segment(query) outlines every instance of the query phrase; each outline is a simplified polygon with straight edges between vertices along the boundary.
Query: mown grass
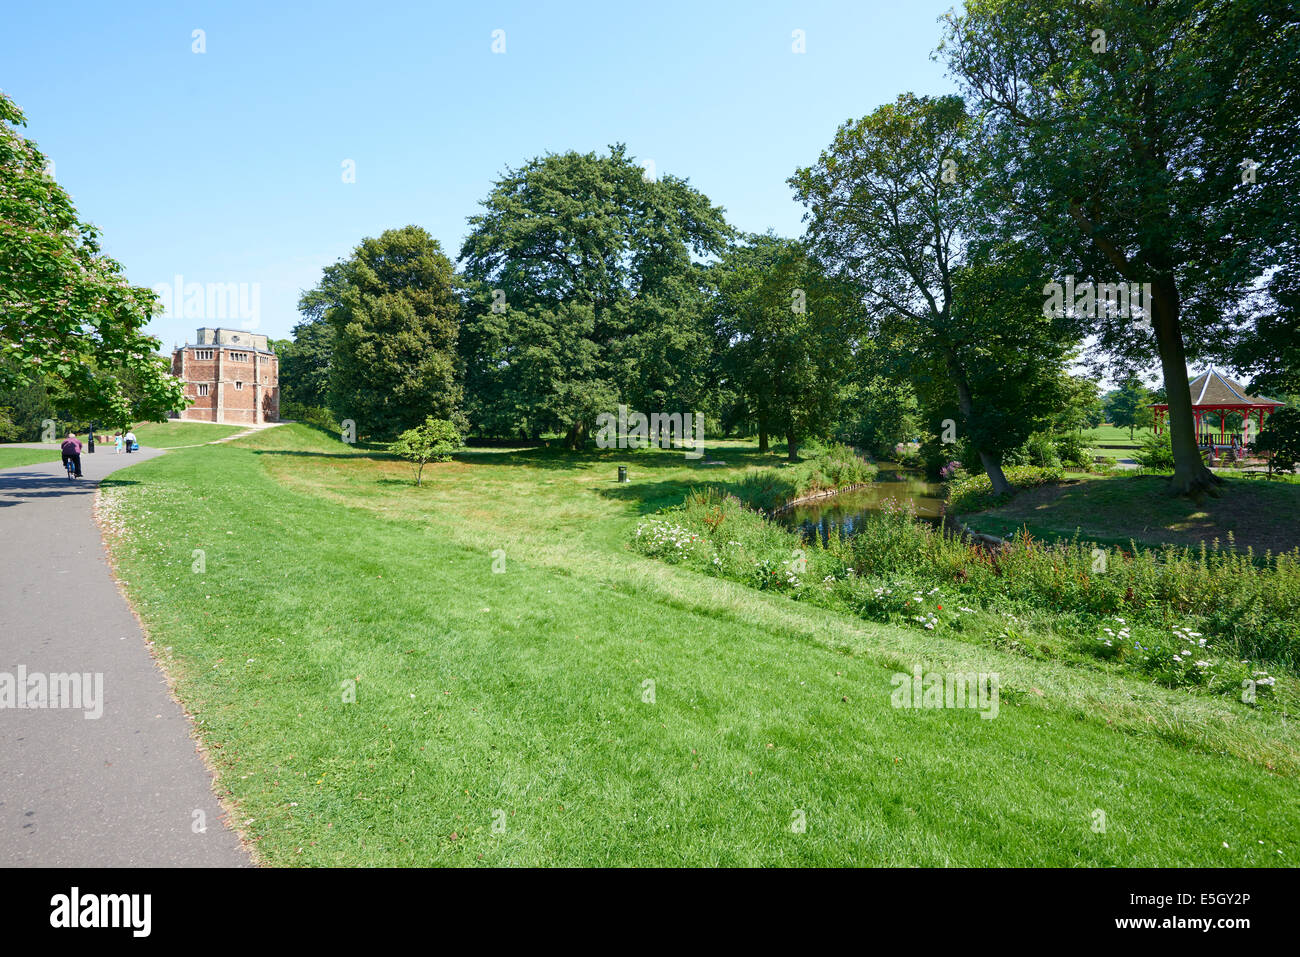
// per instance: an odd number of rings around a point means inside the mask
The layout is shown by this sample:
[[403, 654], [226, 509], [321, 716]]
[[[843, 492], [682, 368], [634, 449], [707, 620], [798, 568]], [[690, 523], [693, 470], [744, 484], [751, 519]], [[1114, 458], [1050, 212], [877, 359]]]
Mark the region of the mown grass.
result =
[[0, 447], [0, 469], [19, 467], [28, 465], [61, 461], [61, 453], [57, 447], [48, 449], [14, 448]]
[[[406, 464], [351, 449], [295, 425], [142, 463], [105, 486], [105, 513], [120, 573], [200, 729], [239, 822], [271, 864], [1271, 865], [1293, 863], [1300, 851], [1295, 735], [1275, 714], [1239, 712], [1224, 702], [854, 617], [636, 555], [626, 545], [639, 517], [684, 500], [687, 489], [772, 460], [739, 443], [708, 450], [729, 465], [709, 468], [663, 451], [566, 454], [532, 450], [476, 451], [428, 469], [423, 489], [412, 487]], [[932, 670], [1000, 672], [1005, 691], [996, 721], [962, 710], [900, 711], [890, 708], [891, 675], [918, 662]], [[356, 681], [356, 703], [342, 703], [343, 681]], [[628, 464], [633, 482], [616, 484], [616, 465]], [[1095, 834], [1093, 810], [1105, 810], [1107, 830]], [[790, 828], [796, 809], [806, 815], [806, 833]]]
[[1084, 431], [1084, 436], [1087, 441], [1095, 444], [1109, 446], [1119, 446], [1125, 448], [1140, 448], [1143, 436], [1154, 433], [1152, 428], [1135, 428], [1130, 438], [1130, 430], [1126, 427], [1120, 427], [1109, 424], [1104, 424], [1101, 426]]
[[[139, 444], [143, 447], [171, 449], [215, 441], [245, 431], [243, 426], [175, 420], [161, 423], [141, 423], [133, 428]], [[112, 434], [110, 433], [110, 446], [112, 443]]]

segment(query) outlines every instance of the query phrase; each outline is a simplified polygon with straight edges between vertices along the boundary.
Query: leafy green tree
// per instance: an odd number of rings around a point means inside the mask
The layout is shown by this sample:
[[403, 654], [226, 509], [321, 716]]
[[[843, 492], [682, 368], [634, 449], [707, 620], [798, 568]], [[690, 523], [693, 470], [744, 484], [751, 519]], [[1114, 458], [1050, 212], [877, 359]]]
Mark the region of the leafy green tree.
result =
[[[364, 239], [349, 258], [326, 268], [320, 284], [302, 296], [299, 309], [329, 325], [329, 333], [313, 331], [308, 336], [319, 335], [330, 344], [328, 408], [342, 419], [354, 419], [358, 435], [387, 440], [422, 420], [432, 408], [435, 417], [456, 421], [460, 414], [461, 390], [455, 365], [460, 300], [452, 265], [436, 240], [420, 227], [409, 226]], [[311, 394], [312, 380], [299, 382]], [[319, 362], [319, 348], [310, 362]]]
[[1065, 374], [1062, 381], [1063, 403], [1053, 417], [1053, 427], [1060, 432], [1073, 431], [1077, 432], [1087, 428], [1095, 428], [1105, 422], [1105, 412], [1102, 404], [1098, 385], [1095, 381], [1083, 377]]
[[841, 418], [837, 426], [837, 435], [841, 440], [885, 459], [894, 458], [897, 445], [913, 440], [921, 430], [920, 412], [915, 391], [908, 378], [889, 374], [884, 351], [871, 348], [870, 340], [859, 344], [854, 363], [840, 399]]
[[1281, 0], [1164, 0], [1158, 3], [1095, 3], [1084, 0], [969, 0], [962, 12], [948, 14], [945, 42], [949, 63], [984, 119], [982, 135], [1000, 177], [988, 180], [1005, 206], [1001, 224], [1017, 236], [1031, 233], [1047, 247], [1062, 272], [1103, 283], [1150, 283], [1149, 317], [1115, 309], [1087, 317], [1085, 329], [1110, 354], [1138, 362], [1158, 353], [1169, 398], [1174, 470], [1170, 490], [1182, 494], [1212, 488], [1217, 482], [1196, 449], [1186, 358], [1217, 346], [1249, 291], [1266, 271], [1275, 250], [1295, 240], [1296, 156], [1300, 151], [1300, 37], [1294, 4]]
[[1230, 356], [1230, 362], [1234, 368], [1251, 376], [1250, 389], [1255, 394], [1278, 396], [1300, 394], [1300, 254], [1295, 262], [1279, 270], [1271, 277], [1269, 301], [1263, 305], [1251, 324], [1237, 334]]
[[[43, 433], [43, 423], [47, 420], [57, 420], [59, 416], [43, 379], [38, 379], [23, 385], [0, 386], [0, 406], [9, 410], [9, 415], [18, 432], [14, 440], [23, 441], [38, 441]], [[5, 360], [0, 360], [0, 365], [5, 364]]]
[[452, 422], [430, 416], [419, 426], [403, 431], [390, 447], [392, 452], [412, 464], [415, 474], [417, 487], [421, 486], [423, 469], [430, 462], [446, 462], [461, 447], [462, 441], [460, 434]]
[[864, 311], [855, 288], [826, 276], [800, 243], [769, 235], [753, 235], [728, 250], [713, 269], [717, 291], [713, 303], [726, 380], [737, 388], [757, 424], [761, 451], [767, 451], [770, 433], [785, 435], [788, 461], [797, 461], [799, 440], [808, 436], [828, 437], [835, 423], [844, 380], [851, 370], [854, 348], [865, 326]]
[[[279, 360], [281, 402], [301, 403], [305, 407], [322, 408], [327, 406], [330, 380], [330, 368], [333, 351], [333, 327], [323, 319], [323, 315], [318, 315], [295, 325], [292, 331], [293, 339], [276, 341], [275, 347]], [[308, 308], [309, 316], [315, 311], [314, 301]]]
[[1293, 472], [1300, 461], [1300, 408], [1285, 406], [1276, 409], [1266, 420], [1265, 426], [1251, 446], [1253, 451], [1269, 456], [1269, 476], [1274, 472]]
[[460, 349], [471, 409], [480, 427], [500, 435], [562, 430], [571, 449], [582, 445], [597, 415], [623, 401], [636, 408], [686, 411], [706, 397], [713, 339], [703, 315], [707, 277], [697, 258], [720, 251], [729, 232], [720, 210], [684, 180], [671, 176], [651, 178], [617, 144], [604, 156], [571, 152], [537, 158], [502, 175], [474, 218], [460, 255], [472, 285]]
[[15, 422], [12, 408], [0, 406], [0, 442], [10, 442], [19, 441], [22, 436], [22, 428]]
[[0, 280], [0, 389], [24, 389], [35, 385], [58, 386], [74, 415], [109, 422], [160, 420], [185, 404], [181, 382], [170, 374], [170, 361], [156, 353], [162, 343], [142, 331], [157, 309], [157, 296], [150, 290], [129, 285], [120, 264], [101, 253], [97, 229], [80, 220], [68, 194], [46, 173], [47, 158], [17, 130], [26, 123], [23, 113], [8, 96], [0, 94]]
[[1151, 394], [1136, 376], [1130, 376], [1120, 383], [1119, 387], [1108, 395], [1106, 401], [1106, 411], [1112, 425], [1129, 428], [1131, 440], [1137, 428], [1146, 429], [1152, 427], [1154, 420]]
[[[1042, 392], [1054, 387], [1068, 341], [1059, 325], [1042, 315], [1041, 296], [1035, 298], [1032, 278], [1040, 267], [1028, 246], [979, 242], [986, 224], [996, 211], [985, 207], [971, 185], [980, 175], [972, 137], [975, 127], [959, 97], [927, 98], [906, 94], [861, 119], [842, 126], [815, 166], [798, 171], [790, 182], [810, 213], [809, 239], [813, 252], [863, 289], [878, 339], [895, 352], [895, 367], [908, 373], [930, 412], [942, 411], [951, 395], [961, 426], [959, 437], [973, 448], [997, 495], [1011, 491], [1001, 465], [1001, 453], [1022, 443], [1055, 403]], [[937, 431], [943, 419], [931, 421]]]

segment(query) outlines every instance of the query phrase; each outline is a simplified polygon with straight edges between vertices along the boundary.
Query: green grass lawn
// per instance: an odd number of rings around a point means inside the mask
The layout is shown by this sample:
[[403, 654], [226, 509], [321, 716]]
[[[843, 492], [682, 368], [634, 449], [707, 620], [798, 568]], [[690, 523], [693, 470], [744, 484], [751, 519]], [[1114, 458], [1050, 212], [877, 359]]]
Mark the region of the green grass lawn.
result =
[[1140, 448], [1144, 436], [1152, 433], [1152, 429], [1135, 429], [1131, 439], [1129, 429], [1105, 424], [1083, 432], [1085, 439], [1098, 455], [1115, 460], [1135, 458], [1135, 454]]
[[58, 448], [48, 449], [14, 448], [0, 446], [0, 469], [17, 467], [48, 462], [61, 462], [61, 454]]
[[167, 448], [174, 448], [215, 441], [245, 430], [243, 426], [173, 420], [162, 423], [143, 423], [133, 427], [138, 442], [142, 447]]
[[[636, 555], [626, 545], [638, 517], [680, 500], [691, 485], [778, 460], [737, 442], [709, 448], [727, 467], [706, 467], [669, 452], [474, 451], [426, 470], [424, 488], [415, 489], [405, 464], [342, 445], [304, 426], [287, 426], [221, 445], [182, 450], [120, 472], [104, 484], [102, 511], [120, 575], [198, 727], [238, 823], [266, 862], [278, 865], [1290, 865], [1300, 857], [1300, 732], [1273, 714], [901, 627], [875, 624]], [[890, 676], [918, 662], [927, 670], [999, 672], [1002, 710], [994, 721], [967, 710], [894, 710]], [[614, 482], [618, 464], [629, 465], [631, 484]], [[1097, 809], [1105, 813], [1105, 833], [1092, 830]], [[790, 826], [798, 810], [808, 822], [802, 834]]]
[[1121, 446], [1133, 448], [1140, 448], [1143, 437], [1154, 432], [1151, 428], [1134, 428], [1132, 437], [1130, 437], [1130, 430], [1126, 427], [1122, 428], [1108, 423], [1093, 429], [1085, 430], [1085, 435], [1095, 436], [1096, 443], [1112, 446]]
[[973, 529], [999, 535], [1023, 527], [1039, 538], [1070, 538], [1079, 530], [1081, 537], [1101, 543], [1126, 545], [1130, 540], [1143, 544], [1209, 545], [1216, 539], [1226, 546], [1231, 536], [1238, 548], [1252, 547], [1256, 553], [1288, 551], [1300, 544], [1300, 484], [1260, 479], [1246, 479], [1218, 473], [1226, 480], [1220, 496], [1198, 502], [1182, 497], [1171, 497], [1164, 491], [1168, 478], [1155, 475], [1117, 475], [1084, 478], [1064, 484], [1022, 491], [1007, 505], [962, 518]]

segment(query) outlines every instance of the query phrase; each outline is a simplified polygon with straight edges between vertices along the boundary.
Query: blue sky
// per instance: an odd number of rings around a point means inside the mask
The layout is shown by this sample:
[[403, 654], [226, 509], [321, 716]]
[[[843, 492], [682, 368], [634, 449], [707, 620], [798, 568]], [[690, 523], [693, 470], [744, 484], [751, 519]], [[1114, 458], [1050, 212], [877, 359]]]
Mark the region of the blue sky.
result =
[[[258, 284], [258, 331], [285, 338], [297, 320], [297, 295], [363, 237], [412, 222], [428, 229], [455, 259], [470, 216], [502, 170], [545, 152], [600, 150], [621, 140], [637, 158], [692, 181], [743, 230], [801, 233], [801, 211], [785, 181], [796, 167], [813, 162], [838, 126], [909, 90], [923, 95], [950, 92], [955, 86], [930, 55], [940, 39], [939, 17], [954, 0], [895, 2], [420, 3], [128, 3], [41, 3], [9, 7], [0, 37], [0, 85], [28, 114], [27, 135], [49, 156], [82, 215], [102, 229], [104, 245], [137, 285], [184, 282]], [[164, 317], [150, 326], [168, 350], [203, 324], [244, 325]], [[505, 54], [493, 54], [493, 30], [505, 30]], [[794, 30], [804, 31], [806, 53], [792, 53]], [[355, 183], [343, 183], [343, 161], [355, 161]], [[206, 53], [193, 53], [194, 31], [202, 29]]]

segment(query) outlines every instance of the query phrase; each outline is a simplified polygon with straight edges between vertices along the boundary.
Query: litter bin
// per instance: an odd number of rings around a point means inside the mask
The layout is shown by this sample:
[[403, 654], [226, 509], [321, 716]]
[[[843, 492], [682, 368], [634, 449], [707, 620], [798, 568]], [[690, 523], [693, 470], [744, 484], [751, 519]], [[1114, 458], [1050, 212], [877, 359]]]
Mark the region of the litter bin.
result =
[[625, 466], [618, 466], [618, 483], [628, 483], [627, 467]]

